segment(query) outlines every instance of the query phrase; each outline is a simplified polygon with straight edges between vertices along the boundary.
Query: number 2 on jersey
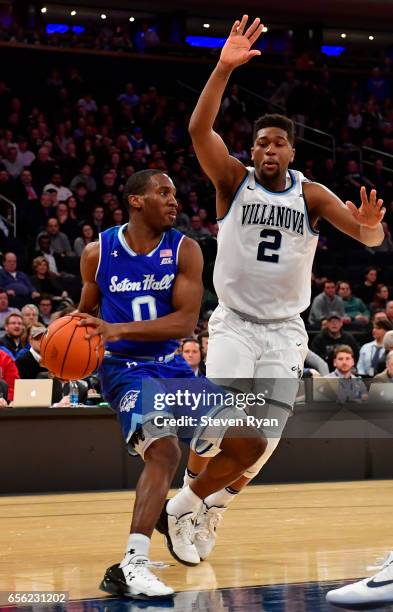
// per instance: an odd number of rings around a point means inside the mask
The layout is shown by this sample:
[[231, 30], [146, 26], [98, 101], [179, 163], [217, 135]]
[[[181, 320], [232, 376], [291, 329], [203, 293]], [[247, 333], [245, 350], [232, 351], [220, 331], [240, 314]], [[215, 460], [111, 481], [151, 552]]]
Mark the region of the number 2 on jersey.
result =
[[263, 240], [259, 243], [258, 248], [257, 261], [264, 261], [272, 263], [278, 263], [279, 259], [279, 255], [275, 253], [266, 254], [266, 251], [277, 251], [281, 248], [282, 235], [280, 231], [276, 230], [271, 230], [265, 229], [261, 231], [260, 236], [262, 238], [273, 238], [273, 241], [269, 240]]
[[[133, 299], [131, 303], [133, 318], [134, 321], [150, 320], [157, 319], [157, 314], [156, 301], [153, 296], [141, 296]], [[148, 317], [142, 318], [142, 306], [146, 306], [148, 311]]]

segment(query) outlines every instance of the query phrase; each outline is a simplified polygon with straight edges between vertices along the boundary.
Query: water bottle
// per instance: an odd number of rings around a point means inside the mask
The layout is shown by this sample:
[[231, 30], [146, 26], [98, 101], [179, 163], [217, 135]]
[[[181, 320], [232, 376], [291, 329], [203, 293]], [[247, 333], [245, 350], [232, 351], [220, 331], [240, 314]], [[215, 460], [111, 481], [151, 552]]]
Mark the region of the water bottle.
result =
[[70, 381], [69, 386], [69, 393], [70, 407], [77, 407], [79, 403], [79, 390], [78, 385], [76, 381]]

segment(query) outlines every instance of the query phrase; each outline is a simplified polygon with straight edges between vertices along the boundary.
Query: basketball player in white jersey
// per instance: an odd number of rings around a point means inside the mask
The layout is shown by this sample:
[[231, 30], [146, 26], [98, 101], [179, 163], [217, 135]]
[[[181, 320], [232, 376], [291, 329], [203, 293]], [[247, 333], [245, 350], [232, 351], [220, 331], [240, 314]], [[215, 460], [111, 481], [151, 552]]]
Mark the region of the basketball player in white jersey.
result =
[[[312, 263], [318, 239], [317, 220], [322, 217], [346, 234], [368, 246], [379, 245], [383, 239], [382, 219], [384, 214], [383, 203], [372, 189], [369, 199], [363, 186], [360, 192], [361, 204], [359, 209], [351, 202], [344, 203], [324, 186], [308, 181], [299, 171], [287, 169], [294, 159], [294, 126], [291, 120], [281, 115], [265, 115], [256, 121], [251, 152], [253, 167], [248, 168], [230, 154], [221, 137], [213, 128], [227, 84], [233, 70], [258, 55], [260, 51], [250, 49], [262, 32], [263, 26], [258, 18], [247, 28], [248, 15], [234, 23], [219, 60], [200, 96], [191, 118], [189, 129], [198, 160], [216, 188], [216, 203], [219, 226], [217, 256], [213, 280], [220, 303], [210, 319], [207, 377], [230, 383], [239, 379], [268, 379], [272, 380], [267, 409], [280, 416], [280, 422], [284, 424], [293, 406], [307, 348], [307, 335], [300, 314], [310, 304]], [[215, 492], [205, 499], [198, 516], [195, 529], [195, 544], [201, 559], [205, 559], [214, 548], [216, 527], [231, 500], [260, 470], [278, 445], [280, 432], [272, 432], [264, 456], [238, 480], [225, 489]], [[191, 453], [184, 485], [189, 485], [193, 476], [200, 473], [208, 460]]]

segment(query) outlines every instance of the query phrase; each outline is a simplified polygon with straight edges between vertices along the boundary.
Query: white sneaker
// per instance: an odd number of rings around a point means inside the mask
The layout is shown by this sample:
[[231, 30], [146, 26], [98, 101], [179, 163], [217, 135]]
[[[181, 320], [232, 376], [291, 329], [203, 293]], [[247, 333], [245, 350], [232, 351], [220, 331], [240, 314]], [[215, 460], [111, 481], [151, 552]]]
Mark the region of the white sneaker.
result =
[[207, 558], [214, 548], [216, 540], [216, 533], [218, 526], [222, 519], [224, 512], [228, 509], [225, 507], [219, 507], [215, 506], [209, 507], [203, 502], [202, 508], [196, 519], [194, 530], [195, 534], [195, 545], [201, 559], [203, 560]]
[[145, 600], [171, 598], [174, 594], [174, 590], [166, 585], [148, 569], [156, 565], [150, 562], [147, 558], [142, 556], [136, 558], [136, 560], [122, 568], [118, 565], [114, 565], [107, 569], [103, 580], [100, 585], [100, 589], [113, 595], [118, 595], [132, 598]]
[[348, 605], [375, 604], [393, 602], [393, 552], [390, 552], [381, 569], [378, 573], [373, 576], [328, 592], [326, 598], [329, 603], [340, 605]]
[[181, 563], [190, 566], [196, 565], [200, 563], [200, 558], [194, 543], [194, 513], [189, 513], [185, 514], [180, 517], [168, 514], [166, 509], [168, 500], [164, 506], [156, 526], [156, 529], [165, 536], [168, 549], [174, 558]]

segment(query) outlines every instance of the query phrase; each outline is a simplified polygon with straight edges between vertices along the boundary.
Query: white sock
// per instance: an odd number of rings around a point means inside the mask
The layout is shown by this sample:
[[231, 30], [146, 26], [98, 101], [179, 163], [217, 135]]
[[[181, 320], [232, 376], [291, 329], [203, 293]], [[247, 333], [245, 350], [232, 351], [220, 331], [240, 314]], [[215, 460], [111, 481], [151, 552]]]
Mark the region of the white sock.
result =
[[189, 470], [188, 467], [186, 467], [183, 479], [183, 488], [190, 485], [196, 477], [197, 475]]
[[235, 498], [239, 491], [235, 490], [230, 487], [227, 487], [214, 493], [205, 498], [204, 502], [209, 508], [213, 506], [220, 507], [227, 507]]
[[142, 556], [148, 558], [149, 556], [150, 543], [151, 541], [149, 537], [143, 534], [135, 533], [131, 533], [128, 539], [124, 558], [120, 564], [120, 567], [124, 567], [128, 565], [132, 562], [133, 557], [138, 557]]
[[196, 512], [199, 508], [202, 502], [202, 500], [191, 490], [190, 486], [186, 486], [186, 487], [180, 490], [174, 497], [170, 499], [167, 505], [167, 513], [179, 517], [185, 514], [190, 513]]

